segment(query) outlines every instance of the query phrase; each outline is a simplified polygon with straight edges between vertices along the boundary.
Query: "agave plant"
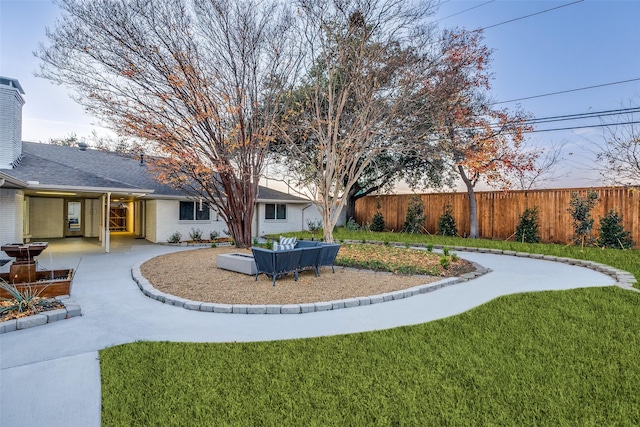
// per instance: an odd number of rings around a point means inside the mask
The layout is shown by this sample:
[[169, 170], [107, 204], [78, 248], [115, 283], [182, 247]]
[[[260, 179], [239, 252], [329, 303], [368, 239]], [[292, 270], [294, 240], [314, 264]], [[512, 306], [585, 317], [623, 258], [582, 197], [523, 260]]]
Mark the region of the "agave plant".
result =
[[39, 296], [44, 288], [39, 290], [34, 287], [28, 286], [23, 286], [22, 290], [18, 289], [16, 285], [10, 284], [3, 279], [0, 279], [0, 289], [4, 290], [11, 296], [8, 298], [0, 297], [0, 302], [3, 302], [0, 306], [0, 316], [1, 316], [14, 311], [21, 313], [29, 311], [38, 312], [51, 306], [53, 301], [51, 299], [43, 298]]

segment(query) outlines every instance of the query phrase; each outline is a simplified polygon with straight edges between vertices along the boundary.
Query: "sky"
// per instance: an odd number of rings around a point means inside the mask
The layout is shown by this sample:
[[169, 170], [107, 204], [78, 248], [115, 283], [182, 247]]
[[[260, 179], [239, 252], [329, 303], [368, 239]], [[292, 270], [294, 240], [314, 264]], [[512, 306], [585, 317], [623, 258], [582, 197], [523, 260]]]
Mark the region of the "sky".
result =
[[[493, 50], [491, 68], [493, 75], [491, 96], [500, 108], [520, 108], [535, 117], [542, 118], [614, 110], [640, 104], [640, 0], [526, 1], [479, 0], [475, 1], [442, 0], [439, 9], [433, 18], [440, 27], [457, 27], [472, 30], [484, 27], [485, 44]], [[80, 138], [89, 137], [93, 129], [100, 135], [109, 135], [108, 131], [96, 125], [96, 120], [84, 113], [82, 108], [70, 98], [70, 90], [33, 75], [40, 63], [33, 53], [41, 42], [46, 44], [45, 27], [54, 28], [58, 9], [50, 0], [0, 0], [0, 75], [18, 79], [25, 91], [26, 104], [23, 109], [23, 140], [47, 142], [51, 138], [63, 138], [73, 133]], [[562, 160], [552, 182], [546, 183], [547, 187], [586, 187], [600, 184], [600, 175], [594, 171], [592, 157], [603, 137], [603, 128], [584, 128], [561, 131], [537, 132], [527, 135], [527, 143], [539, 150], [563, 144]], [[595, 118], [570, 121], [553, 122], [537, 126], [538, 130], [601, 124], [601, 118]], [[623, 116], [609, 116], [608, 120], [618, 120]], [[564, 91], [572, 91], [550, 96], [539, 96]], [[599, 85], [592, 89], [574, 90]]]

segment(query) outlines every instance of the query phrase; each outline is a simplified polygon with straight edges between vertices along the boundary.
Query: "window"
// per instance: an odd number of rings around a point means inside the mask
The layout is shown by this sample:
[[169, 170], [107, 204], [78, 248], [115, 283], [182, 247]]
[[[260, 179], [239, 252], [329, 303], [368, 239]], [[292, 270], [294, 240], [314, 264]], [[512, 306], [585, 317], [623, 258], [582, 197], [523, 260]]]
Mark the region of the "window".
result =
[[287, 208], [286, 204], [265, 204], [265, 219], [270, 220], [287, 220]]
[[210, 208], [206, 203], [202, 203], [190, 201], [180, 201], [179, 221], [206, 221], [210, 220]]

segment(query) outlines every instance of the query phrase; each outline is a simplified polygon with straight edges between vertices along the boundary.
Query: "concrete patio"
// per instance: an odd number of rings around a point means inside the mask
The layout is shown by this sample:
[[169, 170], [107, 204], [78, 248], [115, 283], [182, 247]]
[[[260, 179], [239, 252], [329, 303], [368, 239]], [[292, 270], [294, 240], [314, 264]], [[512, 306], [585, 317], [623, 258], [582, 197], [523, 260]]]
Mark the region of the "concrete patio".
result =
[[0, 335], [0, 426], [99, 426], [101, 405], [98, 351], [105, 347], [142, 340], [162, 340], [186, 342], [216, 342], [278, 340], [360, 332], [421, 323], [458, 314], [502, 295], [521, 292], [613, 285], [615, 281], [612, 277], [588, 268], [537, 259], [472, 252], [459, 252], [460, 256], [490, 268], [492, 272], [474, 280], [410, 298], [348, 309], [293, 315], [235, 315], [186, 310], [160, 303], [143, 295], [131, 278], [131, 269], [135, 264], [164, 253], [193, 249], [152, 244], [123, 235], [113, 235], [110, 254], [105, 254], [97, 241], [78, 239], [52, 241], [39, 260], [46, 268], [63, 267], [77, 268], [71, 295], [82, 307], [83, 316]]

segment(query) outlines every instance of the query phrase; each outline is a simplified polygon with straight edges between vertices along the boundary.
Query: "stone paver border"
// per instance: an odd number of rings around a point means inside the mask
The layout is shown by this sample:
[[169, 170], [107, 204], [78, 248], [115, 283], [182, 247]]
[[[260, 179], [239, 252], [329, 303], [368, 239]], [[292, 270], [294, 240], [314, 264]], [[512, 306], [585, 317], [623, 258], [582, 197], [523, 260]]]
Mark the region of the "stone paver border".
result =
[[51, 310], [17, 319], [13, 319], [2, 322], [0, 322], [0, 334], [11, 332], [18, 330], [39, 326], [73, 317], [82, 315], [81, 306], [74, 300], [70, 299], [68, 295], [64, 295], [55, 298], [63, 304], [65, 308]]
[[[131, 270], [132, 277], [140, 289], [146, 296], [164, 303], [191, 310], [220, 313], [237, 314], [301, 314], [319, 311], [334, 310], [378, 303], [405, 298], [424, 293], [431, 292], [444, 287], [468, 281], [491, 271], [475, 263], [476, 271], [452, 278], [445, 279], [434, 283], [417, 286], [402, 290], [376, 295], [331, 301], [301, 304], [265, 305], [228, 304], [193, 301], [159, 291], [141, 274], [140, 267], [145, 261], [137, 264]], [[640, 289], [632, 287], [636, 280], [631, 273], [596, 262], [531, 253], [494, 249], [470, 247], [420, 244], [413, 244], [409, 247], [416, 249], [425, 249], [429, 246], [433, 249], [442, 250], [446, 247], [451, 251], [474, 252], [533, 258], [565, 263], [590, 268], [608, 275], [614, 278], [617, 286], [640, 293]], [[389, 242], [367, 241], [373, 244], [388, 244], [399, 247], [407, 247], [403, 242]], [[360, 241], [346, 241], [343, 243], [363, 243]]]

